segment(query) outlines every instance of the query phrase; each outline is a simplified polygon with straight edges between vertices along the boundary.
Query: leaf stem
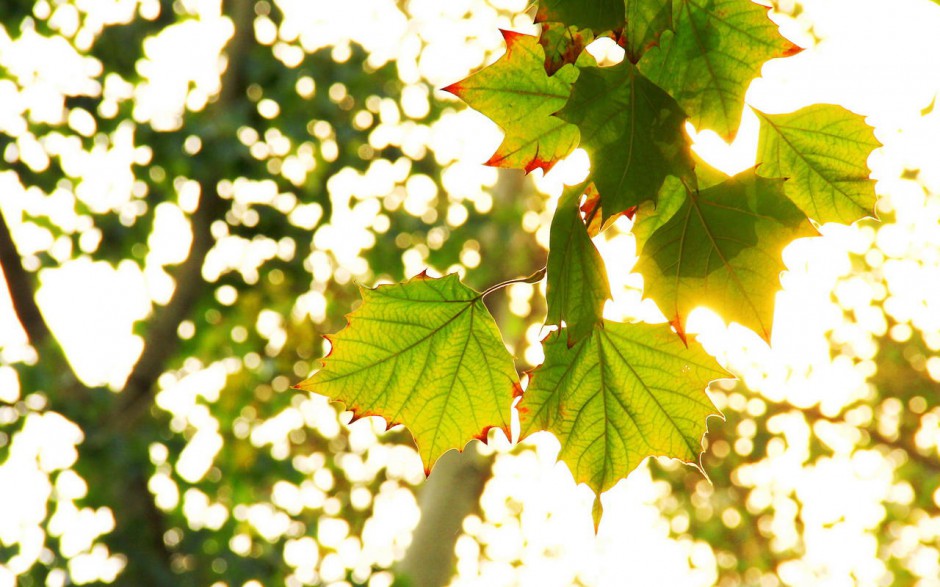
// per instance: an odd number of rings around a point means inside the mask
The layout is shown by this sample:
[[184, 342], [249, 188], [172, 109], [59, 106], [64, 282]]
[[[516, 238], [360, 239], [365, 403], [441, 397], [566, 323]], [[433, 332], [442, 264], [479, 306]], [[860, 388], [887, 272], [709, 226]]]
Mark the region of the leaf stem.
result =
[[547, 268], [543, 266], [543, 267], [526, 277], [517, 278], [505, 281], [491, 286], [482, 292], [478, 298], [482, 298], [495, 291], [509, 285], [516, 283], [526, 283], [533, 284], [539, 282], [545, 277]]

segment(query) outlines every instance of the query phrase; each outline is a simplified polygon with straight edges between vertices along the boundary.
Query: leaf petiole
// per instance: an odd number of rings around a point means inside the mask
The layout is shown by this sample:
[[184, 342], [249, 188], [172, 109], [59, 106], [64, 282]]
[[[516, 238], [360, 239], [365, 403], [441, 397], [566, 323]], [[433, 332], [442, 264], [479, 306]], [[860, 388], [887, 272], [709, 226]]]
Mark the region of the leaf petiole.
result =
[[545, 277], [547, 268], [544, 266], [527, 277], [517, 278], [505, 281], [491, 286], [482, 292], [478, 298], [482, 298], [494, 291], [515, 283], [526, 283], [533, 284], [539, 282]]

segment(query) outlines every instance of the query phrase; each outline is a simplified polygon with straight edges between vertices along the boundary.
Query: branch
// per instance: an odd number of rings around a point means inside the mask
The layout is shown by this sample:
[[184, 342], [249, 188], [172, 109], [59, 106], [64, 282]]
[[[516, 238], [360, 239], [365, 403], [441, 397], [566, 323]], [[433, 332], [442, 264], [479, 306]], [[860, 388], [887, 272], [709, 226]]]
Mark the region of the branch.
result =
[[188, 257], [174, 274], [176, 288], [168, 304], [157, 310], [150, 321], [151, 327], [147, 333], [142, 354], [128, 378], [117, 404], [115, 414], [121, 427], [131, 426], [143, 412], [153, 395], [155, 383], [176, 351], [179, 342], [178, 331], [180, 323], [189, 317], [206, 285], [202, 275], [202, 267], [206, 257], [215, 242], [210, 230], [212, 222], [224, 213], [225, 204], [215, 191], [215, 185], [204, 185], [201, 191], [199, 207], [191, 218], [193, 240]]
[[[149, 406], [154, 395], [156, 382], [175, 353], [179, 343], [178, 332], [179, 324], [190, 316], [207, 284], [202, 276], [202, 269], [206, 256], [215, 242], [210, 230], [213, 222], [223, 217], [227, 207], [216, 191], [219, 177], [212, 177], [200, 182], [201, 192], [199, 207], [191, 218], [193, 241], [188, 257], [174, 274], [176, 289], [168, 304], [156, 312], [150, 321], [151, 327], [145, 338], [143, 353], [130, 374], [113, 413], [116, 426], [126, 429], [132, 426]], [[226, 0], [224, 4], [225, 13], [235, 24], [235, 32], [227, 48], [227, 69], [223, 75], [219, 98], [212, 107], [215, 120], [225, 120], [224, 112], [244, 94], [245, 78], [244, 63], [253, 41], [251, 24], [253, 2], [242, 0]], [[222, 140], [228, 139], [223, 129], [214, 129]]]
[[31, 345], [37, 349], [47, 341], [54, 339], [36, 303], [32, 280], [22, 265], [21, 258], [12, 239], [8, 226], [0, 209], [0, 267], [3, 273], [16, 315], [26, 333]]

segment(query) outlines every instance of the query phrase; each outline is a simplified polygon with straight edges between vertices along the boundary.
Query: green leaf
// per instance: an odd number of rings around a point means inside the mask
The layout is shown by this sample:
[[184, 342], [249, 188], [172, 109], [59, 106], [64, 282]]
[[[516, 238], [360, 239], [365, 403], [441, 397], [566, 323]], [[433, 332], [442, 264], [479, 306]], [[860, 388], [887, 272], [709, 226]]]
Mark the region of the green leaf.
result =
[[586, 483], [597, 493], [608, 490], [619, 480], [625, 477], [648, 456], [668, 456], [697, 465], [708, 415], [720, 415], [704, 391], [709, 381], [728, 376], [700, 347], [686, 348], [666, 325], [628, 324], [604, 321], [603, 328], [596, 328], [590, 337], [568, 349], [563, 331], [553, 333], [545, 342], [545, 362], [531, 373], [530, 383], [519, 405], [522, 437], [540, 430], [552, 431], [561, 443], [560, 458], [569, 465], [576, 481]]
[[685, 114], [672, 98], [647, 79], [628, 60], [612, 67], [583, 67], [567, 104], [556, 116], [577, 126], [581, 136], [581, 146], [589, 153], [592, 169], [591, 176], [600, 194], [604, 220], [646, 200], [653, 200], [667, 175], [689, 176], [692, 172], [689, 141], [683, 129]]
[[297, 386], [343, 403], [359, 417], [382, 416], [390, 426], [401, 423], [410, 429], [427, 472], [442, 454], [451, 448], [461, 450], [473, 437], [485, 441], [489, 428], [500, 427], [509, 436], [510, 409], [518, 381], [512, 358], [505, 348], [495, 323], [484, 305], [480, 294], [461, 284], [454, 273], [435, 280], [422, 274], [402, 283], [361, 289], [362, 305], [348, 316], [348, 327], [329, 337], [333, 347], [320, 370]]
[[625, 4], [626, 16], [626, 24], [623, 32], [624, 40], [623, 45], [626, 52], [626, 57], [633, 63], [637, 63], [646, 51], [657, 44], [663, 32], [672, 28], [672, 0], [626, 0]]
[[689, 115], [692, 122], [699, 129], [710, 128], [728, 140], [735, 135], [739, 126], [747, 87], [758, 74], [763, 63], [772, 58], [792, 54], [800, 49], [779, 35], [776, 25], [767, 17], [767, 8], [746, 0], [676, 0], [674, 11], [674, 31], [664, 31], [658, 47], [648, 51], [638, 65], [642, 72], [673, 96]]
[[778, 274], [785, 268], [781, 256], [783, 248], [796, 238], [817, 235], [816, 231], [805, 216], [783, 193], [783, 181], [758, 178], [751, 169], [709, 189], [688, 193], [682, 207], [645, 242], [636, 270], [643, 274], [647, 296], [655, 299], [682, 337], [688, 315], [697, 306], [707, 306], [726, 319], [735, 321], [752, 329], [766, 339], [770, 338]]
[[794, 203], [810, 217], [821, 223], [835, 221], [848, 224], [867, 216], [873, 216], [876, 197], [867, 162], [871, 151], [881, 146], [874, 136], [872, 128], [865, 124], [864, 118], [835, 105], [818, 104], [808, 107], [791, 114], [769, 115], [755, 110], [761, 121], [758, 149], [758, 175], [770, 178], [790, 178], [785, 185], [786, 193]]
[[601, 323], [604, 303], [611, 295], [603, 260], [590, 238], [580, 213], [579, 202], [588, 184], [567, 188], [562, 195], [551, 224], [550, 247], [547, 265], [547, 314], [546, 323], [558, 325], [565, 323], [569, 347], [589, 335], [597, 323]]
[[544, 68], [549, 75], [553, 75], [566, 64], [574, 64], [578, 61], [584, 50], [594, 39], [594, 34], [589, 30], [580, 30], [575, 26], [566, 26], [562, 23], [552, 22], [544, 22], [541, 27], [539, 38], [539, 43], [543, 48], [545, 55]]
[[547, 74], [544, 66], [545, 54], [536, 37], [509, 31], [502, 31], [506, 44], [506, 53], [494, 63], [460, 82], [447, 86], [444, 90], [454, 94], [498, 124], [505, 131], [505, 138], [486, 165], [523, 169], [527, 172], [539, 168], [547, 172], [557, 161], [571, 153], [578, 145], [578, 132], [575, 127], [552, 115], [564, 106], [571, 91], [571, 83], [577, 78], [578, 70], [574, 65], [563, 67], [552, 77]]
[[534, 22], [558, 22], [576, 26], [581, 29], [590, 29], [597, 33], [621, 29], [624, 24], [624, 0], [590, 0], [586, 2], [582, 0], [541, 0]]

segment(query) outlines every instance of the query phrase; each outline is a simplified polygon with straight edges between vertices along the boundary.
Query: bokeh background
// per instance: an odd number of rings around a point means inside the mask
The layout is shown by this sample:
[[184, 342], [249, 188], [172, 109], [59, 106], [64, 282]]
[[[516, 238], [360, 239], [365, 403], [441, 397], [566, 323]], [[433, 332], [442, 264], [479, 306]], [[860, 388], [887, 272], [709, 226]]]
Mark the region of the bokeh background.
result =
[[[803, 53], [767, 64], [747, 95], [749, 103], [766, 112], [787, 112], [815, 102], [837, 103], [866, 116], [884, 146], [868, 159], [878, 186], [880, 222], [821, 226], [822, 237], [798, 241], [786, 249], [772, 345], [702, 309], [692, 318], [702, 342], [740, 380], [715, 383], [709, 391], [726, 420], [711, 419], [703, 467], [711, 479], [669, 460], [649, 460], [603, 497], [605, 516], [595, 537], [589, 489], [575, 486], [551, 435], [540, 434], [514, 448], [500, 435], [447, 456], [427, 482], [407, 432], [368, 418], [351, 425], [340, 407], [289, 386], [311, 374], [327, 347], [320, 334], [339, 330], [358, 299], [357, 285], [403, 280], [427, 268], [432, 275], [456, 272], [478, 290], [544, 266], [551, 215], [563, 185], [581, 180], [590, 162], [578, 151], [545, 177], [483, 167], [502, 135], [492, 123], [439, 90], [502, 54], [501, 28], [535, 32], [526, 0], [4, 0], [0, 5], [0, 307], [0, 585], [390, 586], [845, 585], [940, 585], [940, 111], [940, 8], [927, 0], [779, 0], [770, 15]], [[521, 371], [540, 363], [545, 285], [516, 284], [486, 298]], [[604, 311], [611, 318], [657, 320], [658, 309], [643, 297], [628, 220], [597, 238], [616, 296]], [[756, 121], [750, 111], [733, 146], [690, 127], [699, 154], [730, 174], [755, 164]], [[611, 42], [590, 48], [603, 61], [621, 58]]]

